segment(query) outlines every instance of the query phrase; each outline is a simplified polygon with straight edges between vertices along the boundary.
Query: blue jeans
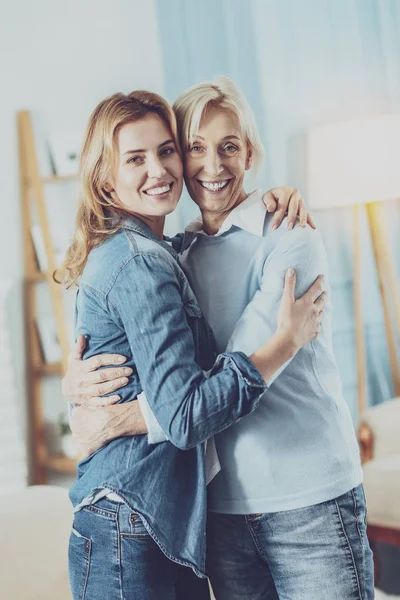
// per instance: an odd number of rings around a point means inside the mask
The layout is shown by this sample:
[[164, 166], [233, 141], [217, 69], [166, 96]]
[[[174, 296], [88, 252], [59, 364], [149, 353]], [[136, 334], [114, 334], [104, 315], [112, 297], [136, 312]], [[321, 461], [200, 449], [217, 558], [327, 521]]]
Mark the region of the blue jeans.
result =
[[288, 511], [255, 515], [233, 515], [210, 513], [208, 519], [207, 571], [217, 600], [372, 600], [374, 596], [372, 554], [366, 535], [366, 508], [362, 485], [337, 498], [314, 506]]
[[74, 600], [153, 600], [210, 600], [207, 580], [198, 578], [190, 568], [178, 564], [167, 558], [147, 532], [139, 515], [131, 511], [127, 505], [104, 498], [96, 503], [81, 510], [75, 514], [69, 547], [69, 564], [70, 584]]

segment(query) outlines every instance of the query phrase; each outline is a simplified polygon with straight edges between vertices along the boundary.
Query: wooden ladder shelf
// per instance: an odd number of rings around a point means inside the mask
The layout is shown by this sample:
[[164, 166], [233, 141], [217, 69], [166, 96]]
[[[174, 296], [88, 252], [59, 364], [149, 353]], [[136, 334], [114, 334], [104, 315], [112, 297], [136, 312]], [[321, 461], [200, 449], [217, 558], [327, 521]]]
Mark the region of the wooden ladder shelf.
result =
[[[35, 148], [34, 133], [30, 111], [22, 111], [17, 114], [18, 127], [23, 233], [23, 241], [25, 276], [25, 314], [27, 347], [26, 355], [28, 375], [27, 379], [29, 402], [30, 443], [32, 462], [32, 482], [36, 484], [46, 484], [49, 469], [61, 472], [74, 473], [76, 461], [60, 455], [52, 455], [48, 452], [41, 395], [41, 384], [43, 376], [60, 375], [66, 370], [68, 355], [68, 338], [61, 286], [54, 282], [53, 273], [56, 267], [54, 249], [52, 243], [50, 227], [45, 200], [45, 186], [50, 183], [69, 181], [78, 177], [42, 177], [40, 171]], [[45, 364], [43, 357], [37, 327], [37, 306], [35, 286], [38, 282], [44, 282], [48, 285], [59, 344], [61, 348], [62, 361], [52, 364]], [[34, 210], [42, 233], [47, 263], [47, 272], [40, 271], [31, 233]]]

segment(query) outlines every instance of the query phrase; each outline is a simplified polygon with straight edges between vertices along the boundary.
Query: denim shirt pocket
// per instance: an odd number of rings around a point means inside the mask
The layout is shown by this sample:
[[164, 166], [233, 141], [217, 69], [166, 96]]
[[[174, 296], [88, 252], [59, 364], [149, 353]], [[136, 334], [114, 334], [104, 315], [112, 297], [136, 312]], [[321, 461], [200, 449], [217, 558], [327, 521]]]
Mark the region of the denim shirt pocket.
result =
[[183, 281], [182, 296], [184, 307], [186, 312], [190, 317], [201, 318], [203, 317], [201, 309], [188, 281], [184, 275]]
[[199, 320], [202, 316], [202, 313], [200, 308], [198, 305], [196, 300], [193, 301], [189, 299], [184, 301], [184, 307], [189, 317], [199, 318]]
[[203, 370], [208, 371], [214, 363], [216, 355], [215, 341], [211, 330], [205, 320], [200, 307], [187, 279], [185, 278], [183, 286], [182, 297], [187, 320], [192, 332], [196, 350], [196, 359]]

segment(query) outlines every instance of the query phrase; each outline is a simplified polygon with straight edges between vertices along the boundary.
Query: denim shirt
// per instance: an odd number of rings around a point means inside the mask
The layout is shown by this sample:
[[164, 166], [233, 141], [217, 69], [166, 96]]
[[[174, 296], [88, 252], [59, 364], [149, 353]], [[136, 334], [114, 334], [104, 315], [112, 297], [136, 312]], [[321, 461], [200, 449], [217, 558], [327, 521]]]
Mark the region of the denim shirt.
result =
[[126, 365], [134, 369], [128, 385], [120, 390], [121, 402], [132, 401], [143, 390], [154, 414], [170, 441], [162, 444], [148, 445], [147, 436], [119, 437], [77, 464], [77, 479], [69, 493], [76, 510], [95, 501], [104, 488], [114, 491], [134, 510], [140, 514], [149, 533], [166, 555], [174, 561], [192, 567], [198, 575], [205, 575], [206, 488], [205, 477], [204, 442], [211, 435], [223, 430], [254, 410], [266, 388], [259, 371], [242, 352], [226, 353], [216, 356], [214, 340], [173, 248], [158, 237], [139, 219], [130, 216], [124, 222], [121, 229], [91, 251], [81, 279], [76, 302], [76, 331], [85, 335], [87, 340], [85, 358], [102, 353], [118, 353], [127, 357]]

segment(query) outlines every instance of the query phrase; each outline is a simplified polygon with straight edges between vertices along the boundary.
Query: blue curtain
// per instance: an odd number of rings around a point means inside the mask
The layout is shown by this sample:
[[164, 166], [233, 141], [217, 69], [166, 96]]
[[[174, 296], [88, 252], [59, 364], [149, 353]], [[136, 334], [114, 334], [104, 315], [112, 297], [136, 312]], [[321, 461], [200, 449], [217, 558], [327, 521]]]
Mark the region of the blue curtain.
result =
[[[253, 109], [266, 150], [266, 161], [258, 181], [264, 190], [285, 183], [298, 187], [307, 195], [305, 160], [305, 140], [308, 129], [318, 124], [385, 112], [400, 112], [400, 2], [396, 0], [189, 0], [157, 0], [158, 16], [164, 64], [166, 97], [172, 102], [186, 87], [222, 74], [229, 76], [243, 89]], [[351, 213], [349, 209], [319, 212], [316, 217], [330, 257], [332, 292], [334, 307], [334, 342], [346, 398], [356, 420], [357, 388], [354, 329], [352, 266], [353, 260]], [[364, 316], [368, 353], [368, 381], [369, 403], [374, 404], [389, 398], [393, 395], [381, 305], [369, 235], [364, 222], [363, 248]], [[400, 203], [395, 201], [385, 206], [387, 232], [400, 270], [400, 243], [395, 238], [395, 232], [400, 230]], [[180, 208], [183, 221], [187, 222], [195, 210], [187, 197]]]

